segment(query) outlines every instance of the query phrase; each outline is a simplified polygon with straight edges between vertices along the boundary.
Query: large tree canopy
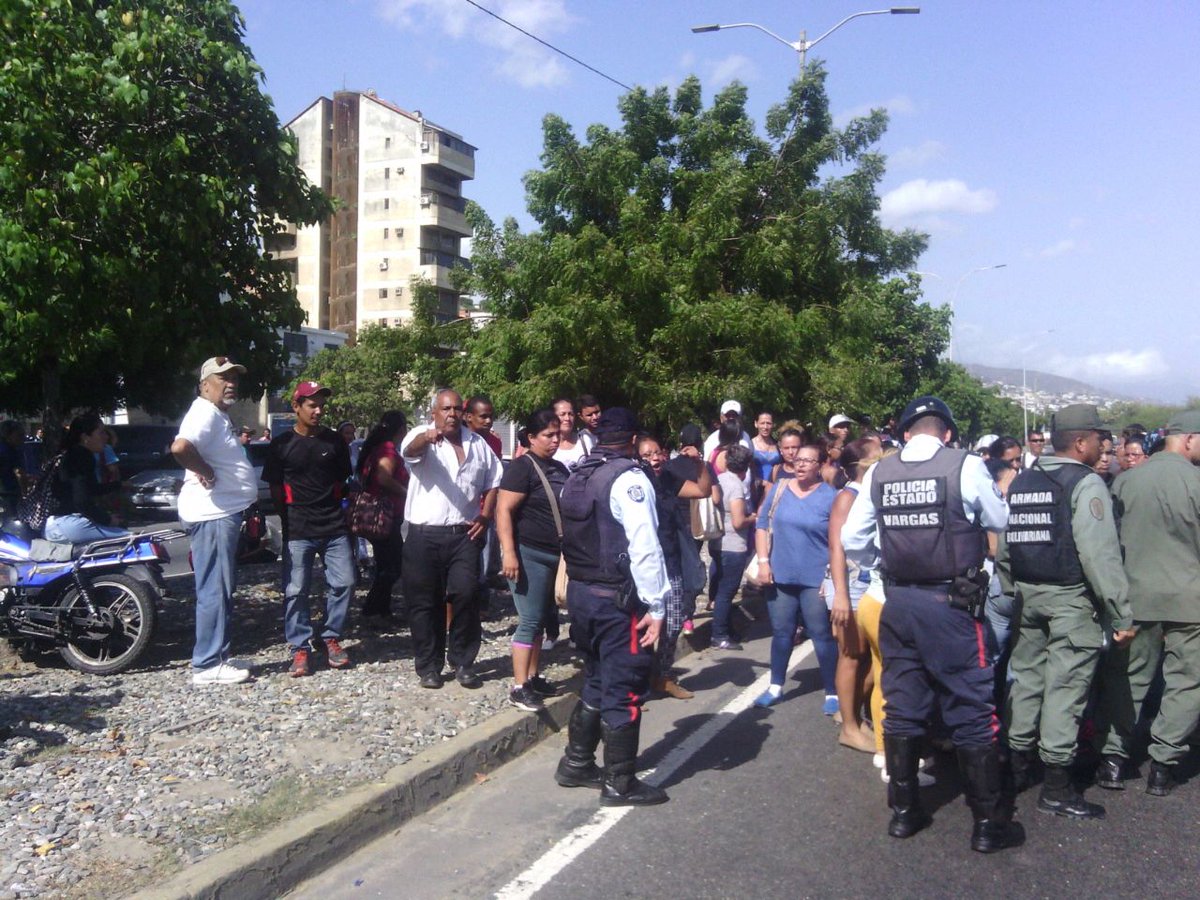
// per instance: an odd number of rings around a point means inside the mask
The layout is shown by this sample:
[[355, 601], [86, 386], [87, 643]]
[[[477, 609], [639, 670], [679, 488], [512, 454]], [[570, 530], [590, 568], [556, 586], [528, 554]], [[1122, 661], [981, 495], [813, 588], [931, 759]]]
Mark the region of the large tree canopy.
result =
[[520, 413], [563, 393], [592, 392], [605, 403], [630, 403], [654, 423], [675, 425], [698, 414], [710, 415], [725, 397], [738, 397], [749, 410], [764, 407], [819, 418], [836, 409], [881, 415], [898, 407], [935, 366], [947, 335], [947, 315], [919, 302], [919, 281], [908, 272], [927, 243], [920, 233], [888, 231], [879, 223], [877, 187], [885, 162], [873, 149], [887, 126], [883, 110], [834, 128], [820, 66], [811, 66], [767, 116], [763, 137], [745, 113], [746, 89], [735, 82], [703, 109], [700, 82], [690, 77], [676, 91], [635, 89], [620, 100], [621, 129], [592, 125], [581, 142], [559, 116], [545, 117], [542, 169], [526, 175], [528, 209], [541, 228], [524, 235], [510, 219], [498, 229], [478, 207], [470, 210], [475, 231], [473, 265], [462, 285], [480, 296], [495, 319], [472, 336], [456, 366], [457, 384], [488, 392], [505, 413]]
[[8, 49], [0, 77], [0, 375], [7, 409], [17, 411], [125, 404], [168, 412], [185, 400], [203, 357], [230, 354], [248, 366], [245, 391], [258, 394], [285, 361], [275, 328], [299, 326], [303, 316], [285, 270], [262, 253], [263, 242], [282, 230], [281, 222], [310, 223], [331, 213], [330, 201], [298, 171], [294, 141], [282, 128], [261, 86], [262, 74], [243, 41], [244, 20], [229, 0], [7, 0], [0, 15], [0, 32]]

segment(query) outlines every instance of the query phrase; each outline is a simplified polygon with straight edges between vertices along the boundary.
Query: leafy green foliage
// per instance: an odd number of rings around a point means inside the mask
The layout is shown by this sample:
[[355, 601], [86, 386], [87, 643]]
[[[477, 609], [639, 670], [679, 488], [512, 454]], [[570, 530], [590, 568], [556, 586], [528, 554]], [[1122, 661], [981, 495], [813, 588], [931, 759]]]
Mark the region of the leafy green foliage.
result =
[[1164, 427], [1174, 414], [1179, 411], [1200, 409], [1200, 396], [1189, 396], [1183, 406], [1166, 405], [1140, 401], [1122, 401], [1112, 404], [1107, 411], [1104, 418], [1117, 434], [1125, 426], [1136, 423], [1151, 431]]
[[123, 404], [171, 412], [188, 399], [202, 358], [229, 354], [248, 366], [244, 392], [257, 396], [281, 368], [285, 358], [275, 328], [300, 326], [302, 314], [286, 272], [260, 249], [286, 222], [311, 223], [331, 213], [331, 203], [297, 170], [295, 141], [283, 130], [261, 85], [262, 74], [243, 41], [244, 21], [229, 0], [8, 0], [0, 12], [0, 36], [8, 50], [0, 75], [0, 381], [8, 410], [25, 412]]
[[812, 65], [768, 114], [763, 137], [745, 113], [746, 89], [737, 83], [721, 91], [704, 110], [699, 81], [689, 77], [676, 91], [635, 89], [620, 100], [621, 129], [592, 125], [582, 142], [559, 116], [545, 117], [542, 168], [525, 176], [528, 209], [541, 228], [523, 235], [511, 219], [498, 227], [476, 205], [467, 209], [475, 234], [471, 271], [461, 274], [461, 287], [480, 297], [495, 319], [466, 339], [465, 354], [452, 362], [453, 383], [491, 394], [499, 410], [517, 416], [559, 394], [593, 393], [605, 404], [626, 403], [640, 410], [648, 423], [673, 427], [697, 416], [712, 417], [723, 398], [738, 397], [748, 411], [767, 408], [816, 420], [840, 410], [884, 416], [912, 396], [920, 379], [934, 370], [947, 337], [947, 314], [919, 303], [919, 282], [899, 274], [911, 269], [927, 240], [913, 231], [892, 232], [879, 225], [877, 187], [885, 166], [873, 149], [887, 126], [881, 110], [837, 130], [832, 124], [821, 67]]

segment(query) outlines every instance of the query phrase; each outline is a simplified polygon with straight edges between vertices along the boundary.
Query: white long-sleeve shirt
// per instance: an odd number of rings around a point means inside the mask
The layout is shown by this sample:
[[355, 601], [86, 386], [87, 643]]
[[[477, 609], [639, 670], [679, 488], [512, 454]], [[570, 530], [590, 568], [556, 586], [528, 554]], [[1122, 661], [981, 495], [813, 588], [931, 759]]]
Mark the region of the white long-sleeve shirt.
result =
[[[982, 459], [975, 456], [965, 458], [960, 477], [960, 489], [964, 512], [967, 518], [989, 531], [1000, 532], [1006, 528], [1008, 517], [1008, 507]], [[853, 554], [868, 550], [878, 550], [877, 511], [872, 500], [872, 484], [876, 467], [872, 466], [862, 481], [862, 487], [851, 508], [841, 532], [843, 547], [851, 559], [857, 559]], [[908, 462], [928, 461], [944, 446], [935, 436], [920, 434], [913, 436], [900, 452], [901, 460]]]
[[609, 497], [609, 507], [614, 517], [621, 525], [628, 541], [631, 573], [640, 599], [649, 606], [649, 613], [652, 619], [661, 620], [665, 615], [665, 601], [671, 588], [657, 531], [658, 525], [654, 487], [644, 473], [635, 468], [622, 473], [613, 481]]

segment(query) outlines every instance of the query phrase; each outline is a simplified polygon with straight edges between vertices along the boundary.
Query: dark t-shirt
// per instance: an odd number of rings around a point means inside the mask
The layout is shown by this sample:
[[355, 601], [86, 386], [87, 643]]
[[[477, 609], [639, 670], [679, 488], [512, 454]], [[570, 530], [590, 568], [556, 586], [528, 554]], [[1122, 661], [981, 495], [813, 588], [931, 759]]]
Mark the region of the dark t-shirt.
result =
[[560, 553], [560, 543], [549, 500], [546, 496], [542, 482], [533, 466], [537, 465], [547, 477], [556, 496], [560, 495], [569, 473], [563, 464], [554, 460], [543, 460], [534, 453], [526, 453], [511, 463], [503, 474], [499, 489], [525, 495], [525, 500], [516, 510], [513, 517], [516, 543], [551, 553]]
[[656, 493], [659, 527], [658, 532], [668, 573], [672, 575], [679, 575], [682, 565], [679, 539], [686, 523], [690, 535], [690, 500], [677, 497], [686, 482], [696, 481], [697, 473], [696, 459], [682, 456], [665, 461], [660, 474], [652, 478]]
[[289, 540], [324, 538], [348, 533], [348, 528], [341, 504], [345, 483], [351, 474], [349, 448], [337, 433], [324, 427], [316, 435], [305, 437], [290, 429], [272, 439], [261, 477], [269, 484], [282, 486], [285, 508], [279, 512], [286, 520], [286, 535]]

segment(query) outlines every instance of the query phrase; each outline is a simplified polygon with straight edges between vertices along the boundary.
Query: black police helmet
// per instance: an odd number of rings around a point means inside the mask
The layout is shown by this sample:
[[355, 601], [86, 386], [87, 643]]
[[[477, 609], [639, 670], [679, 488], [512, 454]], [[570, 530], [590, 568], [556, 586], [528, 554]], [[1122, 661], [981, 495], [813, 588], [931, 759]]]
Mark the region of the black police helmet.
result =
[[901, 434], [907, 431], [912, 424], [919, 419], [929, 415], [935, 415], [944, 420], [953, 434], [957, 436], [957, 427], [950, 409], [946, 403], [938, 397], [930, 395], [925, 395], [916, 398], [907, 405], [901, 414], [898, 424], [898, 428]]

